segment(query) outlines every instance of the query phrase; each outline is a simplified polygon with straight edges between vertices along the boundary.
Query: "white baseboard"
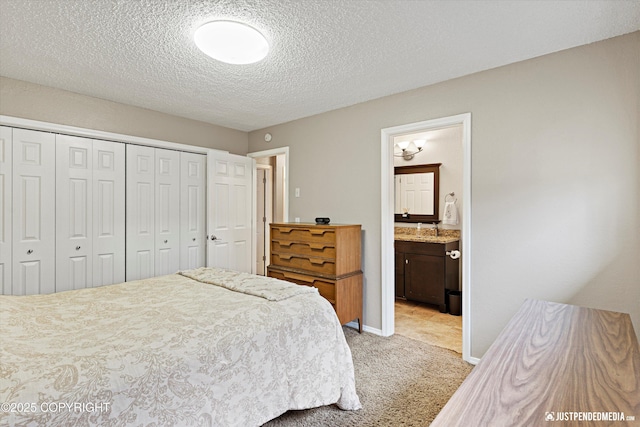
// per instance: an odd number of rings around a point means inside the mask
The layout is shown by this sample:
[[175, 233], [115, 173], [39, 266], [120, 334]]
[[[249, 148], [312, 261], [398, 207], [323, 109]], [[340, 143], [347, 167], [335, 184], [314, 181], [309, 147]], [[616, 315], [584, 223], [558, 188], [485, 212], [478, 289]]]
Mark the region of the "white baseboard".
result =
[[467, 362], [473, 365], [477, 365], [481, 359], [473, 357], [469, 357], [467, 361], [466, 359]]
[[[382, 336], [382, 330], [365, 325], [364, 324], [362, 328], [364, 332], [368, 332], [377, 335]], [[357, 330], [358, 328], [358, 322], [353, 321], [348, 323], [344, 326], [347, 326]]]

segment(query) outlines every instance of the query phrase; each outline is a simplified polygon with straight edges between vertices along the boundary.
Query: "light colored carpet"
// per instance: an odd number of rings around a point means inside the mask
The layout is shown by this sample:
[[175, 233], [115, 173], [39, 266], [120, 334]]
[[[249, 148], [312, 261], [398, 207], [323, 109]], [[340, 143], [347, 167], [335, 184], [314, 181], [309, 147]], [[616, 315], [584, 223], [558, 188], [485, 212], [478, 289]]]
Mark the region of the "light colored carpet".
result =
[[294, 427], [317, 426], [428, 426], [451, 396], [470, 372], [473, 366], [463, 361], [458, 353], [398, 335], [386, 338], [367, 333], [359, 334], [352, 329], [344, 327], [345, 335], [352, 351], [355, 370], [356, 388], [363, 407], [360, 411], [342, 411], [334, 405], [300, 411], [290, 411], [264, 425], [271, 427], [296, 426]]

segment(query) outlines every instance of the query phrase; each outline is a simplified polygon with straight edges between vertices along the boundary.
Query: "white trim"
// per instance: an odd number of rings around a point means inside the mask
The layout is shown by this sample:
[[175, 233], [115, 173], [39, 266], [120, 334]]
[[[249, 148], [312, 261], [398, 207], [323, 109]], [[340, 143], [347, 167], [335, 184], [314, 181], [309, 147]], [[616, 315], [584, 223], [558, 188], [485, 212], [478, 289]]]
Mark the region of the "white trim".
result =
[[481, 359], [474, 357], [469, 357], [468, 359], [464, 359], [469, 363], [475, 365], [477, 365], [480, 361]]
[[250, 158], [252, 163], [251, 170], [251, 187], [252, 197], [251, 195], [252, 211], [251, 217], [252, 225], [252, 234], [251, 242], [252, 240], [251, 261], [251, 267], [250, 271], [253, 275], [257, 273], [257, 234], [255, 228], [256, 224], [257, 212], [257, 187], [256, 182], [257, 170], [257, 166], [255, 158]]
[[[382, 336], [382, 330], [380, 329], [371, 327], [363, 324], [362, 330], [365, 332], [371, 333], [375, 335]], [[355, 320], [346, 324], [345, 325], [345, 326], [358, 330], [358, 324]]]
[[284, 192], [283, 196], [284, 200], [284, 213], [283, 211], [284, 219], [283, 217], [284, 222], [288, 222], [289, 218], [289, 182], [288, 178], [289, 170], [289, 146], [284, 146], [286, 147], [281, 147], [267, 150], [249, 153], [246, 155], [249, 157], [256, 158], [267, 157], [271, 157], [283, 154], [285, 155], [285, 168], [283, 180], [284, 180]]
[[0, 125], [62, 134], [111, 141], [134, 144], [194, 153], [201, 154], [207, 154], [209, 150], [227, 152], [227, 151], [172, 142], [101, 131], [58, 124], [8, 116], [0, 115]]
[[475, 364], [479, 360], [470, 356], [472, 338], [470, 325], [471, 309], [471, 279], [470, 275], [471, 265], [471, 112], [457, 115], [387, 128], [381, 130], [381, 282], [381, 292], [382, 336], [391, 336], [394, 332], [394, 303], [395, 299], [394, 272], [394, 221], [393, 140], [394, 136], [423, 131], [436, 128], [462, 124], [463, 128], [462, 141], [463, 147], [463, 198], [462, 231], [462, 311], [462, 356], [464, 360]]
[[[265, 174], [269, 176], [269, 179], [267, 179], [265, 191], [266, 193], [270, 193], [270, 200], [268, 204], [272, 209], [273, 199], [273, 186], [271, 181], [273, 169], [272, 165], [256, 164], [256, 170], [264, 170]], [[264, 262], [265, 266], [264, 271], [269, 263], [270, 257], [270, 227], [266, 226], [264, 229], [264, 236], [265, 250], [264, 254], [265, 258]], [[256, 217], [254, 222], [258, 228], [257, 206], [259, 205], [257, 198], [257, 188], [261, 184], [257, 183], [256, 188], [256, 197], [254, 197], [256, 205]], [[272, 217], [273, 213], [271, 208], [271, 212], [266, 211], [264, 216], [272, 222]], [[256, 247], [256, 267], [257, 265], [257, 229], [254, 234], [256, 242], [255, 249]]]
[[394, 247], [394, 195], [393, 144], [392, 140], [393, 128], [388, 128], [381, 131], [381, 163], [382, 167], [381, 171], [381, 296], [382, 336], [388, 337], [394, 334], [395, 320], [395, 310], [394, 306], [395, 296], [394, 275], [395, 269], [394, 264], [395, 260]]

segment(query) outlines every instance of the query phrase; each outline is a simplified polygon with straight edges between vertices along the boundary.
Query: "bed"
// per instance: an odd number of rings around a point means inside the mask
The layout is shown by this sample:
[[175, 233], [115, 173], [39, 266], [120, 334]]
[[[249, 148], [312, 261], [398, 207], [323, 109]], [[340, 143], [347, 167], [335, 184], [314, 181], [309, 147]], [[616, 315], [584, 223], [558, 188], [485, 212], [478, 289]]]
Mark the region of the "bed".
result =
[[172, 275], [95, 288], [32, 296], [0, 296], [0, 425], [32, 426], [91, 425], [128, 426], [257, 426], [287, 411], [333, 404], [344, 410], [355, 410], [361, 407], [355, 388], [352, 358], [340, 324], [331, 305], [312, 288], [265, 277], [217, 269], [203, 268]]

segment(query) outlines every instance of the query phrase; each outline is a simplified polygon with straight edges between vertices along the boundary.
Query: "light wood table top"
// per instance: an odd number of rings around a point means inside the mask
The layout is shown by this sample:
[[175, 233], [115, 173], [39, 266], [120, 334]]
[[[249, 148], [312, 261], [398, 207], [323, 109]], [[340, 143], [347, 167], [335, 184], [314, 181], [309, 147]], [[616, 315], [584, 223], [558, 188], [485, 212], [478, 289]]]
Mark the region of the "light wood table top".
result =
[[478, 364], [436, 418], [431, 426], [574, 426], [640, 426], [640, 351], [630, 318], [627, 314], [535, 300], [526, 300]]

